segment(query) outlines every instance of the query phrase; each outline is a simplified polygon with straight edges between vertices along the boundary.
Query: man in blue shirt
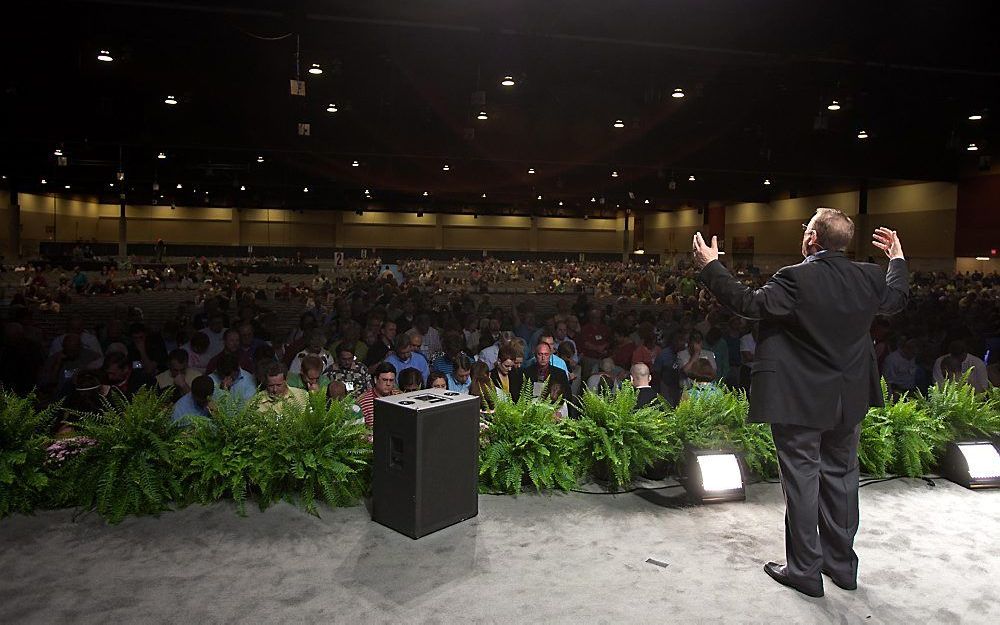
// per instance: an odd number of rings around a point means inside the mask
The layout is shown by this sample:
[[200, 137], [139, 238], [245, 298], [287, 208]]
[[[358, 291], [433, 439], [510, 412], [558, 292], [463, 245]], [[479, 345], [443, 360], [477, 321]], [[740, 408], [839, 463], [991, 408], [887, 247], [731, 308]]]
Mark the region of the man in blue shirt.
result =
[[215, 385], [215, 393], [228, 392], [239, 398], [241, 402], [249, 401], [257, 392], [256, 384], [252, 375], [239, 367], [237, 355], [231, 353], [223, 353], [218, 361], [215, 372], [211, 374], [211, 378]]
[[191, 385], [191, 390], [177, 401], [171, 416], [171, 420], [185, 426], [189, 424], [187, 417], [192, 416], [210, 417], [209, 404], [215, 390], [215, 384], [210, 376], [203, 375], [194, 379]]
[[430, 373], [428, 363], [422, 354], [413, 351], [409, 334], [405, 333], [396, 335], [394, 342], [394, 351], [390, 353], [385, 357], [384, 361], [392, 365], [399, 373], [407, 368], [413, 368], [419, 371], [421, 375], [423, 384], [425, 383]]

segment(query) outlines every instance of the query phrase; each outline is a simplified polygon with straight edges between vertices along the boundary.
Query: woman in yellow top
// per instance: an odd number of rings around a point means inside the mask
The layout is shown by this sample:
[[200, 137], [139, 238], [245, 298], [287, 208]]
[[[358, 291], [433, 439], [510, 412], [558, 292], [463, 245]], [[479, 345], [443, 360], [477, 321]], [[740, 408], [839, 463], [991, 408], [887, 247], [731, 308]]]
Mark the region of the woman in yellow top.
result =
[[523, 376], [520, 366], [520, 361], [523, 361], [523, 353], [514, 344], [506, 343], [500, 346], [496, 363], [489, 376], [496, 388], [515, 401], [519, 398], [523, 382]]

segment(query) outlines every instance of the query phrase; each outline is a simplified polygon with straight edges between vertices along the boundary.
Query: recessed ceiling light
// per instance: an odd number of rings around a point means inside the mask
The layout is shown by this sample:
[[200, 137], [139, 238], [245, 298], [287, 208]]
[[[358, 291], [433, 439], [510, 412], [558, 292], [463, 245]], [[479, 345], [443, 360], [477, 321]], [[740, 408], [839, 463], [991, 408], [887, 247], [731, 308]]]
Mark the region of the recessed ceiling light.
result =
[[619, 177], [618, 171], [616, 170], [615, 170], [611, 172], [611, 177], [615, 178]]
[[72, 187], [68, 184], [67, 184], [65, 185], [64, 186], [65, 189], [69, 189]]
[[41, 179], [41, 184], [45, 185], [46, 183], [47, 185], [47, 180], [44, 178]]
[[334, 103], [330, 103], [326, 109], [326, 111], [330, 113], [334, 113], [338, 112], [338, 108], [337, 107]]
[[841, 109], [841, 105], [840, 104], [837, 100], [833, 100], [827, 107], [829, 111], [836, 111]]
[[537, 200], [542, 200], [542, 195], [538, 195], [537, 198]]
[[515, 81], [511, 75], [507, 75], [501, 80], [501, 85], [504, 86], [510, 87], [515, 85]]
[[425, 191], [421, 194], [425, 197], [429, 196], [429, 192], [427, 191]]
[[157, 158], [162, 160], [167, 158], [166, 154], [163, 152], [159, 152], [157, 156]]
[[306, 186], [304, 187], [303, 188], [303, 193], [307, 193], [309, 192], [309, 188]]
[[442, 168], [443, 171], [448, 171], [450, 170], [450, 166], [448, 164], [444, 164]]
[[973, 121], [978, 121], [983, 119], [983, 115], [979, 113], [973, 113], [968, 116], [968, 120]]
[[696, 179], [695, 175], [691, 174], [693, 175], [689, 175], [688, 181], [694, 182]]
[[53, 154], [56, 156], [63, 156], [63, 150], [58, 148], [54, 150]]
[[258, 163], [263, 163], [264, 161], [264, 157], [262, 156], [258, 156], [257, 159], [256, 159]]
[[971, 143], [965, 148], [969, 151], [976, 151], [979, 149], [977, 145], [975, 143]]
[[869, 138], [869, 135], [866, 130], [863, 129], [858, 132], [857, 137], [859, 139], [865, 139]]
[[112, 182], [113, 183], [109, 183], [109, 187], [112, 188], [116, 185]]
[[767, 179], [764, 179], [763, 184], [766, 186], [768, 186], [772, 184], [770, 180], [770, 179], [765, 178]]
[[105, 50], [100, 50], [97, 56], [97, 60], [104, 62], [111, 62], [114, 60], [109, 51]]
[[563, 201], [559, 201], [558, 204], [559, 206], [563, 206], [564, 205]]
[[175, 105], [179, 102], [177, 100], [173, 95], [169, 95], [165, 98], [164, 103], [168, 105]]
[[483, 193], [481, 197], [485, 199], [486, 197], [487, 199], [487, 194], [485, 193]]
[[181, 183], [177, 183], [176, 188], [177, 189], [183, 189], [183, 187]]
[[245, 185], [241, 185], [240, 187], [240, 191], [245, 191], [246, 189]]
[[616, 128], [620, 129], [625, 127], [623, 120], [619, 119], [618, 119], [614, 121], [613, 126], [615, 128]]
[[479, 120], [487, 120], [488, 118], [487, 113], [484, 111], [480, 111], [477, 116], [478, 121]]
[[359, 167], [359, 161], [355, 160], [352, 163], [352, 167]]
[[644, 204], [650, 204], [650, 200], [647, 198], [646, 200], [645, 198]]
[[321, 66], [317, 63], [313, 63], [308, 70], [309, 73], [315, 75], [319, 75], [323, 73]]
[[679, 87], [674, 89], [671, 95], [671, 97], [676, 98], [681, 98], [685, 97], [685, 94], [682, 88]]
[[534, 168], [528, 168], [527, 173], [530, 175], [536, 174]]
[[595, 203], [596, 201], [596, 197], [591, 197], [590, 202]]

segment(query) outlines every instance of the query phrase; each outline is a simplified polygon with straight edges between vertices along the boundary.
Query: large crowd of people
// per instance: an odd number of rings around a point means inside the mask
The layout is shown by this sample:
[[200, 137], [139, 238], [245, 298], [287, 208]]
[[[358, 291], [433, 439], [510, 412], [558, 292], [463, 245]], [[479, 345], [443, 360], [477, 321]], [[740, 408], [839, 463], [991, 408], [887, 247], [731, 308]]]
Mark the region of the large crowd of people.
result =
[[[279, 411], [283, 401], [299, 401], [307, 390], [323, 392], [332, 398], [352, 395], [370, 426], [375, 398], [403, 391], [439, 387], [480, 396], [487, 413], [496, 394], [545, 393], [560, 406], [557, 415], [574, 416], [574, 398], [586, 388], [614, 387], [627, 379], [640, 388], [642, 402], [660, 396], [675, 405], [685, 393], [712, 383], [747, 388], [758, 336], [755, 323], [724, 311], [697, 281], [687, 264], [643, 265], [621, 263], [476, 260], [472, 262], [406, 261], [390, 269], [378, 259], [351, 260], [313, 276], [286, 276], [253, 285], [228, 264], [196, 258], [179, 272], [171, 266], [109, 268], [96, 278], [37, 267], [21, 267], [7, 283], [6, 310], [0, 342], [0, 384], [22, 394], [35, 390], [41, 403], [61, 401], [63, 419], [53, 427], [71, 430], [75, 415], [97, 407], [110, 391], [130, 394], [147, 385], [169, 392], [177, 420], [191, 414], [207, 414], [213, 397], [224, 390], [246, 400], [259, 394], [262, 404]], [[907, 310], [895, 317], [878, 319], [872, 327], [873, 350], [892, 393], [922, 392], [946, 378], [965, 379], [981, 392], [1000, 383], [1000, 279], [996, 274], [916, 273]], [[180, 305], [171, 319], [150, 325], [139, 309], [121, 307], [105, 320], [69, 316], [64, 332], [47, 341], [34, 320], [76, 299], [140, 290], [152, 298], [163, 288], [192, 288], [193, 305]], [[534, 284], [532, 297], [512, 295], [495, 304], [490, 291], [507, 284]], [[302, 303], [296, 320], [278, 318], [270, 303], [276, 299]], [[761, 285], [769, 278], [751, 267], [739, 267], [738, 275], [747, 283]]]

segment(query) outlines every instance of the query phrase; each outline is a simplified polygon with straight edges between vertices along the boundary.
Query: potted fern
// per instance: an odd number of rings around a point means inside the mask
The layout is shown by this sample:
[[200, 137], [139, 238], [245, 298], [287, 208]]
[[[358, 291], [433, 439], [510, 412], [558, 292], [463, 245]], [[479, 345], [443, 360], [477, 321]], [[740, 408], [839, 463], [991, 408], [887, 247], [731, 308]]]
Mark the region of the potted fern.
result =
[[578, 475], [574, 440], [568, 429], [568, 421], [557, 421], [554, 417], [558, 405], [544, 398], [532, 398], [531, 385], [525, 384], [516, 400], [503, 393], [496, 393], [489, 385], [483, 388], [493, 409], [488, 422], [482, 424], [480, 437], [479, 478], [481, 492], [498, 492], [515, 495], [526, 485], [538, 490], [551, 489], [566, 491], [576, 485]]
[[906, 395], [894, 400], [889, 394], [884, 379], [882, 385], [884, 406], [870, 409], [863, 424], [859, 446], [859, 460], [862, 471], [879, 478], [889, 472], [910, 477], [918, 477], [930, 472], [945, 445], [952, 438], [947, 423], [941, 415], [929, 410], [925, 401], [920, 398]]
[[994, 389], [989, 394], [978, 394], [968, 381], [971, 370], [960, 380], [946, 380], [939, 386], [932, 386], [929, 390], [924, 403], [928, 413], [946, 424], [954, 439], [989, 438], [1000, 434], [1000, 390]]
[[682, 449], [677, 439], [672, 437], [665, 403], [659, 400], [637, 409], [638, 392], [626, 381], [617, 391], [605, 388], [597, 391], [586, 389], [579, 399], [580, 419], [569, 423], [578, 441], [583, 465], [598, 478], [617, 488], [630, 484], [635, 477], [658, 460], [675, 460]]
[[180, 430], [170, 419], [168, 394], [147, 388], [141, 390], [129, 399], [114, 390], [102, 413], [83, 415], [77, 431], [92, 442], [90, 448], [69, 458], [57, 472], [55, 497], [58, 503], [80, 507], [85, 510], [94, 510], [108, 522], [113, 524], [121, 522], [126, 515], [155, 514], [168, 509], [180, 493], [180, 485], [175, 475], [174, 442]]
[[0, 389], [0, 518], [16, 513], [30, 514], [42, 500], [49, 481], [46, 468], [49, 440], [47, 429], [51, 425], [57, 406], [38, 411], [35, 407], [35, 395], [21, 397], [11, 391]]

